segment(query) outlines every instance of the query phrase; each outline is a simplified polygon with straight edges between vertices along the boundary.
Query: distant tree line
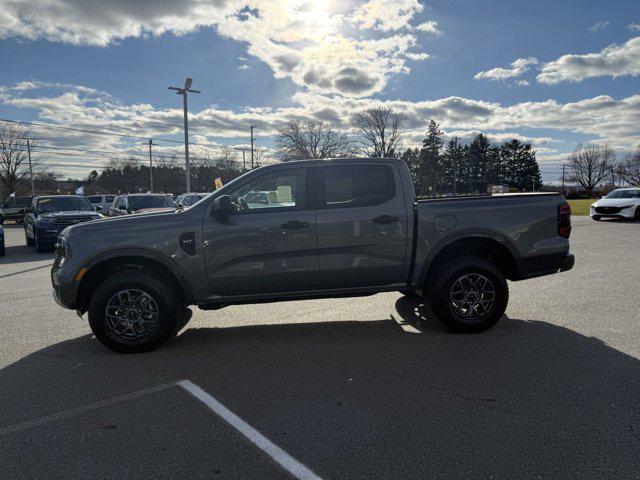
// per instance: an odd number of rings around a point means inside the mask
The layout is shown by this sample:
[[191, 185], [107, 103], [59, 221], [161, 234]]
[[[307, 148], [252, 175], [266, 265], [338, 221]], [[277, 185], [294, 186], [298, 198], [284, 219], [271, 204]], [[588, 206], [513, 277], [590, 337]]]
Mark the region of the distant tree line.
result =
[[285, 161], [307, 158], [345, 157], [357, 155], [372, 157], [400, 157], [408, 164], [418, 194], [427, 195], [486, 193], [489, 185], [507, 185], [513, 189], [520, 191], [542, 188], [542, 181], [535, 150], [531, 146], [514, 139], [499, 145], [493, 145], [485, 135], [480, 134], [468, 144], [463, 144], [457, 136], [444, 143], [444, 133], [433, 119], [429, 124], [421, 148], [408, 148], [401, 153], [399, 146], [404, 118], [389, 108], [375, 108], [356, 114], [353, 123], [354, 137], [348, 137], [333, 130], [329, 125], [314, 121], [305, 124], [299, 121], [292, 121], [280, 129], [276, 138], [276, 149], [281, 160]]
[[[324, 122], [292, 120], [280, 128], [275, 138], [276, 155], [283, 161], [312, 158], [364, 156], [371, 157], [399, 157], [407, 163], [419, 195], [467, 194], [486, 193], [489, 185], [505, 185], [515, 191], [538, 190], [543, 186], [535, 151], [530, 144], [514, 139], [495, 145], [481, 133], [466, 144], [456, 137], [448, 139], [435, 121], [429, 121], [421, 147], [401, 148], [405, 117], [387, 106], [354, 113], [351, 123], [339, 130]], [[28, 139], [32, 155], [35, 193], [70, 193], [80, 186], [84, 186], [86, 194], [103, 193], [145, 192], [150, 189], [149, 164], [138, 159], [114, 160], [101, 171], [94, 170], [83, 180], [61, 180], [58, 173], [47, 167], [46, 153], [38, 152], [36, 143], [28, 130], [21, 126], [0, 122], [0, 200], [4, 200], [9, 194], [28, 195], [31, 190], [27, 143]], [[640, 148], [620, 159], [607, 144], [595, 143], [587, 145], [579, 145], [567, 156], [564, 180], [578, 184], [584, 190], [591, 192], [605, 183], [613, 187], [629, 184], [640, 185]], [[226, 183], [246, 171], [232, 148], [224, 147], [212, 155], [193, 158], [191, 164], [191, 191], [208, 192], [214, 190], [214, 179], [220, 177]], [[154, 191], [178, 194], [185, 191], [185, 173], [182, 157], [156, 155], [153, 169]], [[254, 167], [263, 163], [264, 150], [256, 149]]]
[[[140, 164], [137, 160], [132, 159], [123, 161], [112, 161], [110, 165], [99, 173], [94, 169], [85, 180], [84, 185], [85, 194], [102, 193], [130, 193], [150, 191], [150, 167], [146, 164]], [[232, 180], [243, 173], [242, 164], [236, 161], [234, 152], [229, 149], [223, 149], [219, 156], [208, 158], [199, 158], [191, 162], [191, 190], [195, 192], [210, 192], [214, 190], [214, 180], [219, 177], [225, 182]], [[158, 156], [154, 159], [153, 174], [154, 192], [172, 193], [176, 195], [185, 192], [185, 169], [182, 165], [182, 159], [176, 156]]]

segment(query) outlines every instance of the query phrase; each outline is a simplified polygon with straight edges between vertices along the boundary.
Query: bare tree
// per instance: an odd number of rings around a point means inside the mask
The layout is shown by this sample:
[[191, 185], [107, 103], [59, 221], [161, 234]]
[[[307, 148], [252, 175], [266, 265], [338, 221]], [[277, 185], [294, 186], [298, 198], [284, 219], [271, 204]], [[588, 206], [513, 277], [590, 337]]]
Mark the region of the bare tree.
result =
[[353, 123], [354, 127], [358, 132], [361, 149], [365, 154], [371, 157], [392, 157], [396, 155], [399, 139], [402, 133], [402, 126], [404, 119], [402, 115], [394, 111], [389, 107], [379, 107], [370, 109], [355, 115]]
[[57, 193], [59, 182], [61, 175], [54, 171], [44, 171], [40, 170], [34, 174], [34, 180], [37, 191], [44, 193], [48, 193], [53, 194]]
[[568, 158], [569, 179], [580, 184], [586, 191], [591, 191], [610, 173], [610, 165], [615, 161], [615, 152], [606, 144], [589, 144], [585, 146], [579, 144]]
[[343, 157], [352, 154], [354, 150], [349, 137], [333, 129], [326, 123], [315, 121], [309, 121], [305, 123], [296, 120], [291, 122], [279, 129], [275, 139], [275, 145], [277, 153], [281, 160], [286, 161], [304, 159]]
[[[2, 122], [0, 122], [0, 182], [8, 194], [15, 192], [19, 181], [28, 174], [28, 163], [27, 140], [30, 136], [30, 131], [19, 125]], [[31, 146], [36, 146], [32, 141]]]
[[625, 160], [623, 168], [623, 175], [625, 180], [630, 184], [636, 186], [640, 186], [640, 146], [638, 146], [636, 150], [633, 154], [628, 154]]

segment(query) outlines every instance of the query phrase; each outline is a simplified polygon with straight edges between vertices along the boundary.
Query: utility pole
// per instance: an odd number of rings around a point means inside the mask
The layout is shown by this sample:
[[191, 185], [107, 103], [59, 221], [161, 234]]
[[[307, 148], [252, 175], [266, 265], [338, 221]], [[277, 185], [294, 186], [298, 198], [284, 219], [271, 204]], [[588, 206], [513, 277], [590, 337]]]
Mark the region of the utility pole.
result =
[[251, 138], [250, 136], [251, 144], [251, 167], [253, 170], [254, 166], [254, 138], [253, 131], [255, 127], [256, 126], [252, 125], [250, 126]]
[[563, 163], [562, 168], [562, 190], [563, 196], [565, 193], [565, 166]]
[[202, 93], [198, 90], [190, 89], [193, 81], [192, 78], [187, 77], [185, 81], [184, 87], [167, 87], [170, 89], [183, 96], [184, 129], [185, 158], [186, 180], [186, 193], [190, 193], [190, 174], [189, 151], [188, 126], [188, 116], [187, 93]]
[[532, 192], [535, 192], [535, 177], [532, 177]]
[[149, 158], [150, 178], [150, 191], [152, 194], [154, 190], [153, 171], [152, 150], [153, 141], [150, 138], [148, 142], [149, 150]]
[[455, 196], [457, 192], [456, 193], [457, 187], [457, 176], [456, 178], [457, 172], [456, 166], [454, 163], [453, 172], [453, 195]]
[[33, 173], [31, 155], [30, 139], [28, 137], [27, 140], [27, 149], [29, 165], [30, 177], [31, 188], [31, 192], [32, 196], [35, 196], [34, 180]]
[[243, 174], [246, 170], [246, 158], [245, 154], [247, 150], [246, 148], [239, 147], [235, 147], [233, 148], [237, 151], [241, 151], [242, 152], [242, 156]]
[[614, 168], [612, 164], [610, 167], [612, 183], [612, 187], [615, 188], [615, 177]]

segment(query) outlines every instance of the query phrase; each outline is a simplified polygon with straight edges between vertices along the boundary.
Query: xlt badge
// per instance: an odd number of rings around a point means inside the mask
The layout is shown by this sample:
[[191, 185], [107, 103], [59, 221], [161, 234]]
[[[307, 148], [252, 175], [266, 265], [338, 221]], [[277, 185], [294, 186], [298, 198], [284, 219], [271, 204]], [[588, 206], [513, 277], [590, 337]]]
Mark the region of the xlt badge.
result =
[[183, 251], [189, 255], [194, 256], [196, 253], [195, 236], [195, 232], [187, 232], [181, 234], [179, 238], [179, 244]]

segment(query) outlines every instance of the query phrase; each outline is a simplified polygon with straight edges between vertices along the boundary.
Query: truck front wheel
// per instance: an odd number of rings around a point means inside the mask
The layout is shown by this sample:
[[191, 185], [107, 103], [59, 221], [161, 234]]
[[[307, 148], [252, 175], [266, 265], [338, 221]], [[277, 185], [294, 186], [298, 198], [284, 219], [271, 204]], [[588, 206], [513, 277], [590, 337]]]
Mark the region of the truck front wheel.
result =
[[137, 270], [127, 270], [113, 274], [100, 284], [91, 299], [88, 311], [89, 323], [92, 331], [98, 340], [112, 350], [122, 353], [139, 353], [154, 350], [162, 344], [173, 334], [181, 320], [185, 307], [171, 285], [162, 279]]
[[508, 285], [502, 272], [491, 263], [481, 258], [473, 256], [465, 256], [448, 264], [435, 274], [437, 276], [429, 296], [431, 308], [438, 319], [454, 331], [465, 333], [472, 333], [485, 331], [497, 323], [505, 312], [508, 301]]

